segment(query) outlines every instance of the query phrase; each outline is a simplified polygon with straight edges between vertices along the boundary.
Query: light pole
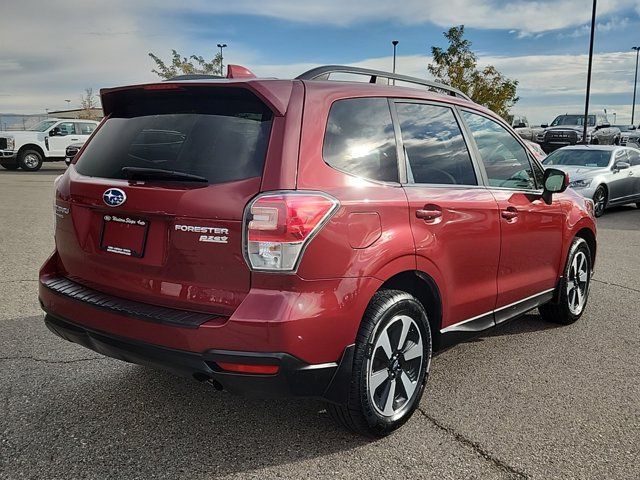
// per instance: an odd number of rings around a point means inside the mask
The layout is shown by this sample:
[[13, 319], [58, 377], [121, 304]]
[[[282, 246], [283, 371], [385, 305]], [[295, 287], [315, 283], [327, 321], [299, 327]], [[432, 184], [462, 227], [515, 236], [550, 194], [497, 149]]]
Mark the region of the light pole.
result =
[[638, 57], [640, 53], [640, 46], [635, 46], [631, 49], [636, 51], [636, 63], [634, 81], [634, 89], [632, 107], [632, 116], [631, 123], [633, 126], [634, 122], [635, 111], [636, 97], [637, 78], [638, 74]]
[[588, 122], [591, 79], [593, 53], [595, 29], [596, 12], [597, 4], [597, 0], [593, 0], [593, 4], [591, 24], [589, 58], [588, 62], [587, 83], [586, 88], [585, 111], [583, 125], [583, 133], [582, 142], [586, 143]]
[[224, 76], [223, 69], [223, 48], [227, 48], [227, 44], [219, 44], [221, 43], [217, 44], [217, 47], [220, 48], [220, 72], [221, 76]]
[[[393, 46], [393, 58], [392, 69], [392, 73], [395, 74], [396, 70], [396, 49], [399, 42], [398, 40], [394, 40], [391, 42]], [[395, 85], [395, 79], [393, 79], [393, 85]]]

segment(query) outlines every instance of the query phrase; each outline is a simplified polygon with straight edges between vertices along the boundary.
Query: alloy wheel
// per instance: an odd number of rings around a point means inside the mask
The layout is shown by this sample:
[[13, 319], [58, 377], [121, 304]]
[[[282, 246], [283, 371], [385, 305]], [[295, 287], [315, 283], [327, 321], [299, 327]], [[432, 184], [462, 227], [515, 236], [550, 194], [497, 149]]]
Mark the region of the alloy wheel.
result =
[[582, 311], [585, 305], [587, 296], [589, 279], [588, 264], [586, 254], [582, 251], [578, 251], [573, 258], [569, 271], [567, 282], [567, 291], [568, 307], [572, 314], [579, 315]]
[[594, 210], [596, 216], [600, 216], [604, 211], [605, 205], [605, 192], [603, 188], [598, 188], [594, 196]]
[[403, 413], [419, 386], [418, 382], [423, 366], [423, 344], [422, 335], [416, 322], [410, 317], [406, 315], [399, 315], [392, 318], [380, 332], [375, 341], [367, 367], [367, 382], [369, 399], [375, 410], [384, 417], [392, 417]]

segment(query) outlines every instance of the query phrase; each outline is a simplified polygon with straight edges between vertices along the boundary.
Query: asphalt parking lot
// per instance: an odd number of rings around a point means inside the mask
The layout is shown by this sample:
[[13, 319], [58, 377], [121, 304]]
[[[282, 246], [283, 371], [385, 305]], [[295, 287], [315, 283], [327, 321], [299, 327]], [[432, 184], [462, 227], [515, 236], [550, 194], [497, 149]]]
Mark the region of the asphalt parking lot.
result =
[[211, 387], [160, 372], [106, 358], [55, 337], [44, 327], [37, 299], [37, 270], [53, 248], [52, 180], [64, 170], [64, 164], [48, 164], [38, 173], [0, 171], [0, 478], [112, 478], [116, 479], [157, 478], [439, 478], [631, 479], [640, 477], [640, 237], [640, 210], [632, 206], [613, 209], [598, 221], [600, 251], [587, 310], [580, 322], [566, 328], [548, 325], [534, 312], [481, 337], [441, 353], [434, 360], [428, 388], [420, 408], [406, 426], [386, 439], [370, 443], [336, 428], [319, 402], [249, 400], [214, 391]]

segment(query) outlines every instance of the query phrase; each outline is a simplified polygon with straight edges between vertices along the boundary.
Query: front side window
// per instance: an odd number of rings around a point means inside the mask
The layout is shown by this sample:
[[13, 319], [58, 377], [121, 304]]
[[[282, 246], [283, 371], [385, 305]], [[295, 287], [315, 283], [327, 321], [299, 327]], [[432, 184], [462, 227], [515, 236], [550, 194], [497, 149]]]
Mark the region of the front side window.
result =
[[57, 127], [59, 131], [60, 136], [63, 136], [75, 134], [75, 127], [73, 123], [71, 122], [65, 122], [57, 125]]
[[480, 153], [481, 159], [486, 171], [490, 186], [517, 189], [536, 189], [536, 184], [530, 161], [524, 147], [503, 127], [498, 123], [484, 116], [463, 110], [463, 116], [471, 131]]
[[332, 106], [329, 115], [323, 146], [323, 157], [326, 163], [334, 168], [360, 177], [379, 181], [398, 182], [398, 172], [395, 136], [388, 101], [383, 98], [356, 98], [336, 101]]
[[28, 131], [31, 131], [44, 132], [47, 130], [57, 122], [54, 120], [43, 120], [34, 126], [28, 129]]
[[407, 161], [407, 174], [409, 183], [434, 184], [477, 185], [477, 181], [470, 155], [462, 134], [461, 130], [451, 109], [447, 107], [424, 104], [406, 103], [397, 103], [396, 107]]
[[629, 158], [629, 162], [631, 166], [640, 166], [640, 152], [639, 152], [635, 150], [627, 150], [628, 158]]

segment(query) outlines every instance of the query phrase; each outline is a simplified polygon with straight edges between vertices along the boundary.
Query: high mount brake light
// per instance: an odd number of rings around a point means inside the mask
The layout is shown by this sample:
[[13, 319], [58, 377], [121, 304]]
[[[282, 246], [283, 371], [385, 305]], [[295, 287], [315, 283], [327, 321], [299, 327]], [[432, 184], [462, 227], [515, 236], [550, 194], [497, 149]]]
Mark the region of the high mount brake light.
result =
[[263, 194], [259, 196], [249, 204], [245, 213], [245, 250], [248, 264], [252, 270], [287, 272], [295, 271], [305, 248], [313, 237], [322, 227], [336, 210], [339, 204], [337, 200], [326, 194], [318, 192], [280, 192]]

